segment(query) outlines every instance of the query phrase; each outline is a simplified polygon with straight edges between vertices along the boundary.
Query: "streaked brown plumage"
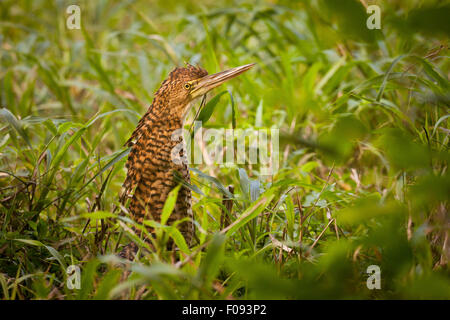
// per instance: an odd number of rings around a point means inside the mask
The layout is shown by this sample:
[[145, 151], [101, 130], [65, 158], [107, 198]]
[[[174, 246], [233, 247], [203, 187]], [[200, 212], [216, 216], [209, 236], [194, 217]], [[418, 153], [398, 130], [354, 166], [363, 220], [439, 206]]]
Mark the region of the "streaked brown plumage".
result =
[[[126, 165], [128, 171], [126, 179], [123, 185], [124, 190], [121, 199], [123, 203], [130, 198], [129, 211], [132, 219], [141, 224], [143, 220], [152, 219], [159, 222], [163, 206], [169, 193], [177, 184], [174, 178], [174, 171], [178, 171], [186, 182], [190, 182], [189, 170], [186, 161], [177, 164], [172, 159], [172, 153], [175, 147], [183, 142], [182, 138], [172, 140], [172, 134], [183, 127], [183, 122], [193, 100], [204, 95], [209, 91], [230, 79], [250, 69], [254, 64], [250, 64], [211, 75], [204, 69], [190, 65], [184, 68], [180, 67], [175, 68], [164, 81], [156, 93], [152, 104], [139, 122], [126, 145], [132, 147]], [[169, 219], [168, 224], [189, 217], [190, 221], [179, 224], [178, 228], [184, 236], [188, 244], [192, 241], [193, 232], [191, 201], [191, 191], [185, 187], [180, 187], [175, 207]], [[120, 256], [132, 259], [137, 248], [132, 242], [121, 251]], [[181, 159], [187, 159], [181, 148], [178, 152]]]

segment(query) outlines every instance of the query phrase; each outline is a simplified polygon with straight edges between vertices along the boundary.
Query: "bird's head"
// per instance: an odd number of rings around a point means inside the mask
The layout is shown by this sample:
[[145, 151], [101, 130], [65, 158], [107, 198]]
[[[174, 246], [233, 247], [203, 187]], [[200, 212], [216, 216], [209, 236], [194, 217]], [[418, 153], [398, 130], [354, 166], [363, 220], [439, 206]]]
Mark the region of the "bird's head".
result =
[[189, 64], [185, 67], [177, 67], [170, 73], [168, 78], [162, 83], [161, 87], [156, 94], [156, 97], [160, 96], [164, 101], [164, 105], [169, 108], [166, 114], [183, 119], [189, 110], [192, 101], [203, 96], [214, 88], [252, 68], [255, 64], [248, 64], [217, 73], [209, 75], [207, 71], [199, 67], [198, 68]]

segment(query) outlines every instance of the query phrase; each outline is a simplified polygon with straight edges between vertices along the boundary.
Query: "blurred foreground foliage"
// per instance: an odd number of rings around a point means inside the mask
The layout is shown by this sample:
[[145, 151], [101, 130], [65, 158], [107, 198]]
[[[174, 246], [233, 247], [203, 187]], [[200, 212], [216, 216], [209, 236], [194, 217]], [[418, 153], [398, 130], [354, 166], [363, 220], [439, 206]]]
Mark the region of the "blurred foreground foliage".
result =
[[[448, 1], [358, 1], [354, 0], [282, 1], [155, 1], [33, 1], [3, 0], [0, 13], [0, 294], [3, 299], [346, 299], [450, 299], [449, 259], [450, 253], [448, 202], [450, 193], [448, 112], [450, 96], [448, 48], [450, 5]], [[145, 254], [145, 246], [131, 231], [132, 221], [114, 211], [125, 174], [124, 164], [128, 150], [122, 148], [161, 82], [175, 65], [185, 62], [198, 63], [211, 73], [255, 61], [258, 66], [228, 85], [229, 93], [213, 99], [203, 127], [280, 128], [280, 170], [270, 179], [261, 175], [259, 166], [196, 165], [192, 172], [198, 244], [189, 249], [176, 227], [147, 221], [157, 228], [157, 251]], [[131, 238], [143, 248], [138, 260], [120, 268], [114, 255]], [[367, 30], [365, 6], [378, 3], [382, 16], [382, 30]], [[67, 6], [75, 3], [81, 7], [81, 30], [66, 29]], [[68, 265], [79, 265], [82, 271], [80, 290], [69, 290], [66, 285]], [[370, 264], [381, 268], [381, 290], [368, 290], [366, 283]], [[172, 237], [180, 249], [169, 253], [164, 244]], [[232, 196], [227, 188], [228, 184], [235, 188]], [[222, 203], [223, 196], [232, 197], [227, 203]]]

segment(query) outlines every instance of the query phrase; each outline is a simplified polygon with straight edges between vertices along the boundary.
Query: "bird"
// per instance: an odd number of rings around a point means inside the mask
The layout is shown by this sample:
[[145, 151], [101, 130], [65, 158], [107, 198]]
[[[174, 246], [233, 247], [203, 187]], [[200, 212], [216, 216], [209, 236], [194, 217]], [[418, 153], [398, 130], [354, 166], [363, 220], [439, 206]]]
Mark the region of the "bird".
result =
[[[183, 137], [173, 138], [173, 134], [183, 128], [186, 117], [193, 105], [194, 100], [204, 96], [213, 89], [251, 69], [256, 64], [252, 63], [233, 68], [210, 75], [206, 70], [198, 66], [187, 64], [183, 67], [176, 67], [172, 70], [156, 92], [152, 103], [125, 144], [130, 150], [126, 164], [127, 174], [123, 184], [120, 199], [121, 204], [129, 203], [128, 211], [132, 220], [140, 224], [145, 220], [153, 220], [160, 223], [162, 209], [169, 194], [178, 184], [176, 176], [190, 184], [190, 177], [185, 148], [174, 149], [178, 145], [186, 146]], [[191, 244], [194, 233], [191, 190], [184, 183], [180, 187], [174, 209], [167, 222], [170, 226], [176, 221], [186, 219], [176, 226], [185, 238], [187, 245]], [[129, 242], [119, 253], [119, 257], [133, 261], [139, 247], [133, 242]], [[173, 161], [173, 150], [182, 161]], [[149, 235], [155, 231], [148, 227]], [[139, 230], [133, 228], [137, 235], [141, 234]]]

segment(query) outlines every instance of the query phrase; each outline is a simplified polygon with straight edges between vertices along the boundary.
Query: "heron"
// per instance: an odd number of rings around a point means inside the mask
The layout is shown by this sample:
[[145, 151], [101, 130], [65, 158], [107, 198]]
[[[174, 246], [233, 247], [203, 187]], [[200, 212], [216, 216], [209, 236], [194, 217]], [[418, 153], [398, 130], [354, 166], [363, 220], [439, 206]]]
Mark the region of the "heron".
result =
[[[176, 174], [188, 184], [181, 184], [173, 211], [167, 222], [168, 225], [184, 219], [177, 227], [185, 238], [187, 245], [191, 244], [194, 232], [191, 189], [187, 186], [190, 182], [190, 174], [186, 159], [186, 153], [184, 148], [178, 151], [179, 157], [185, 161], [173, 161], [172, 153], [175, 147], [184, 141], [182, 136], [177, 139], [173, 139], [173, 134], [183, 128], [186, 116], [193, 105], [194, 100], [204, 96], [213, 89], [249, 70], [256, 64], [251, 63], [213, 74], [209, 74], [204, 68], [188, 64], [184, 67], [177, 67], [172, 70], [156, 92], [152, 103], [125, 144], [131, 148], [126, 164], [127, 174], [123, 187], [121, 198], [122, 203], [129, 201], [128, 211], [132, 220], [140, 224], [148, 219], [160, 222], [161, 213], [169, 193], [178, 185]], [[119, 254], [120, 257], [133, 260], [138, 249], [136, 243], [132, 242], [125, 246]], [[150, 235], [155, 231], [149, 228]], [[139, 230], [134, 229], [136, 233], [140, 234]]]

